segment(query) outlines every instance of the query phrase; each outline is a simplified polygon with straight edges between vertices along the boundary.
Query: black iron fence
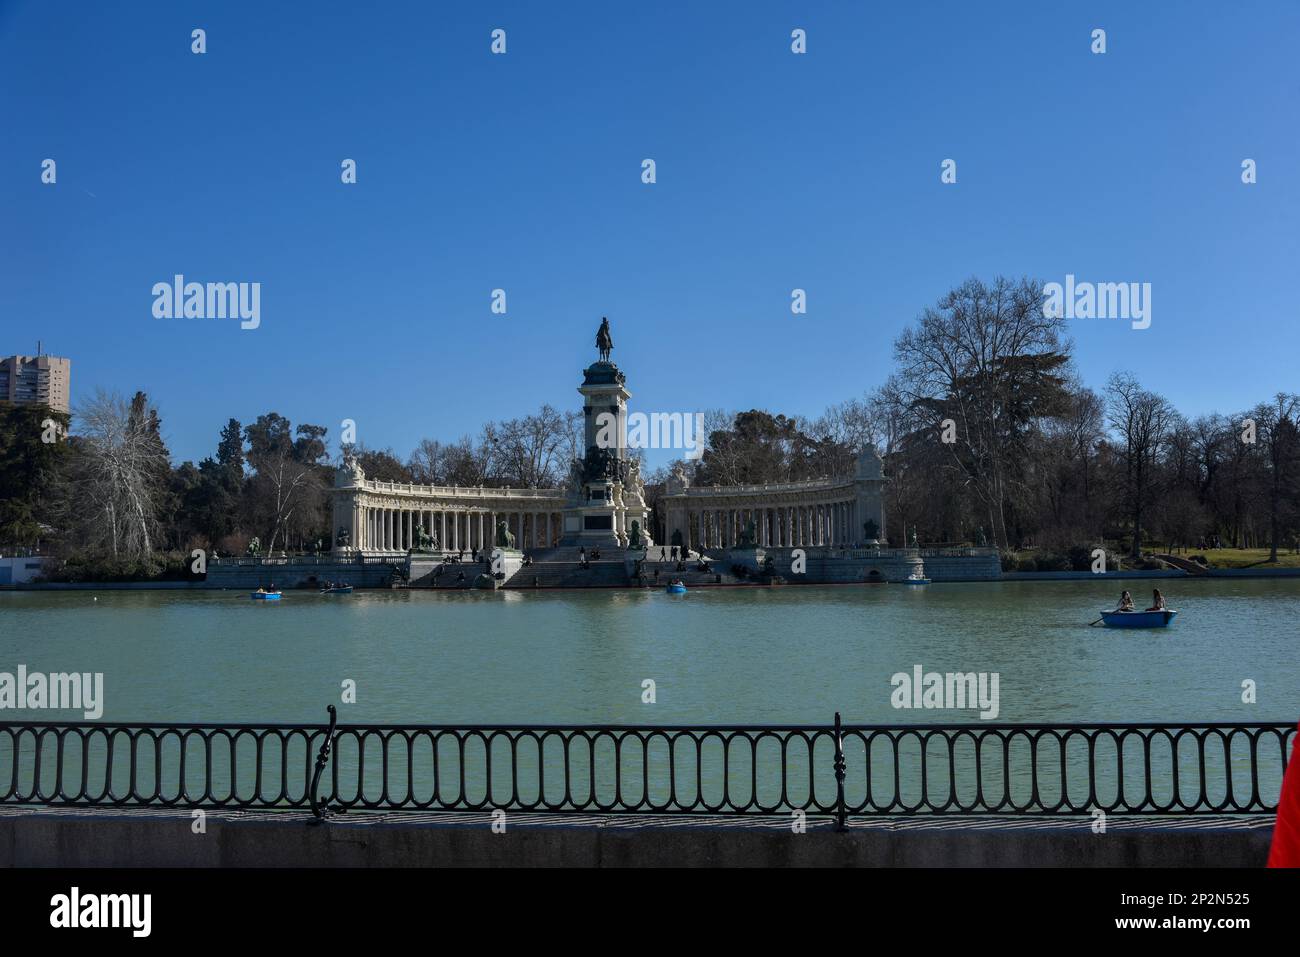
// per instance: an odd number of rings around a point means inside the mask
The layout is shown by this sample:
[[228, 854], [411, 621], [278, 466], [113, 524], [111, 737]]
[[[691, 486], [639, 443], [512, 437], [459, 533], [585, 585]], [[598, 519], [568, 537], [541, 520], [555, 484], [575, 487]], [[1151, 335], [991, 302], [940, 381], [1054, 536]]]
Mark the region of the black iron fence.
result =
[[308, 809], [317, 817], [350, 809], [688, 814], [824, 814], [843, 822], [850, 816], [938, 814], [1234, 814], [1275, 812], [1283, 772], [1297, 728], [1290, 723], [849, 725], [799, 726], [458, 726], [339, 724], [332, 706], [328, 725], [121, 724], [26, 722], [0, 723], [0, 805], [278, 809]]

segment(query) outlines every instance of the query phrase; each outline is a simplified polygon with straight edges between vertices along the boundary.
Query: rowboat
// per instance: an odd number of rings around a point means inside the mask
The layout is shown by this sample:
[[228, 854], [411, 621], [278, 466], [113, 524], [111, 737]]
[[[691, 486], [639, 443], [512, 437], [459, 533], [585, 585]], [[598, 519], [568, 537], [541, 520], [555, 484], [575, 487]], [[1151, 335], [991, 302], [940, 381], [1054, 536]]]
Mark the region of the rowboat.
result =
[[256, 600], [273, 601], [277, 601], [281, 599], [281, 593], [278, 591], [270, 592], [254, 592], [250, 593], [250, 598]]
[[902, 580], [902, 584], [915, 585], [926, 585], [931, 583], [931, 579], [927, 577], [909, 577]]
[[1154, 628], [1167, 627], [1177, 614], [1177, 610], [1165, 609], [1157, 611], [1101, 611], [1101, 617], [1107, 627], [1122, 628]]
[[320, 589], [320, 594], [324, 595], [339, 594], [351, 594], [353, 591], [353, 586], [349, 585], [344, 585]]
[[685, 594], [687, 591], [685, 584], [681, 582], [673, 582], [667, 585], [666, 590], [667, 594]]

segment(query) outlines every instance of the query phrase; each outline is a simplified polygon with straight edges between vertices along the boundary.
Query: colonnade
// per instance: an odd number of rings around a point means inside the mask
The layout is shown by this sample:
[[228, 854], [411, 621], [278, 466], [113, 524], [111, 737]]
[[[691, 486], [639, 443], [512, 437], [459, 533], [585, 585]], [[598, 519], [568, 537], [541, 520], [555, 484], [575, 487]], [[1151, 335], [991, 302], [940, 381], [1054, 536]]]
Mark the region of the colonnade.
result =
[[384, 507], [356, 504], [352, 511], [351, 546], [366, 551], [404, 552], [418, 545], [418, 529], [422, 527], [436, 538], [440, 550], [447, 551], [489, 549], [494, 546], [497, 522], [504, 519], [515, 538], [516, 548], [546, 548], [558, 543], [562, 515], [555, 511], [496, 510], [492, 508], [470, 508], [456, 509]]
[[855, 544], [863, 539], [857, 516], [857, 501], [848, 500], [806, 504], [781, 504], [766, 506], [742, 507], [688, 508], [685, 517], [692, 547], [727, 548], [737, 544], [748, 522], [753, 519], [758, 545], [766, 547], [801, 547]]

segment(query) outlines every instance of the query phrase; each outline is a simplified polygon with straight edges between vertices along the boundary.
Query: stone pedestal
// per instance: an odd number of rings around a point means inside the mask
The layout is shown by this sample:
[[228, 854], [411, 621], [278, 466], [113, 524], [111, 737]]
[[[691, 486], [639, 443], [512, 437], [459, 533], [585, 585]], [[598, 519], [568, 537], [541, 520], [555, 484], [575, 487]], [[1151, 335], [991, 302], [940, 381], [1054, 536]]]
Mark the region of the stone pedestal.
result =
[[761, 547], [735, 547], [728, 550], [728, 561], [734, 566], [745, 567], [750, 573], [757, 573], [762, 570], [766, 557], [766, 550]]
[[593, 548], [621, 548], [627, 546], [632, 520], [640, 523], [643, 536], [647, 534], [649, 512], [644, 503], [639, 475], [634, 462], [629, 461], [626, 443], [626, 404], [631, 395], [626, 388], [624, 375], [612, 362], [601, 360], [584, 370], [584, 380], [578, 390], [583, 397], [585, 455], [574, 467], [569, 488], [569, 502], [564, 511], [561, 543], [567, 546]]
[[499, 584], [507, 581], [523, 567], [524, 554], [520, 549], [494, 546], [488, 554], [488, 572]]

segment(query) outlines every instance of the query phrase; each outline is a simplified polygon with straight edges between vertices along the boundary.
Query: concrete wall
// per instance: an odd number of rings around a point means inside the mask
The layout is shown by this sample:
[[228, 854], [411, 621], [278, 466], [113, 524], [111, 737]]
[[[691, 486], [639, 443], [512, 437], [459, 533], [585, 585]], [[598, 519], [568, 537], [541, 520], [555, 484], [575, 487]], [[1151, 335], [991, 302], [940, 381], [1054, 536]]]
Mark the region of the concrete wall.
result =
[[[300, 563], [290, 559], [283, 563], [251, 564], [208, 564], [206, 587], [242, 590], [248, 590], [273, 583], [283, 589], [291, 589], [310, 584], [312, 577], [318, 582], [326, 580], [344, 581], [357, 587], [382, 587], [388, 583], [392, 569], [388, 562], [367, 562], [347, 561], [333, 562], [312, 560]], [[394, 560], [404, 569], [406, 559], [402, 557]]]
[[40, 556], [9, 556], [0, 558], [0, 585], [18, 585], [25, 584], [44, 573], [44, 563], [48, 560]]
[[1037, 581], [1111, 579], [1118, 580], [1141, 579], [1163, 579], [1196, 577], [1180, 570], [1163, 569], [1161, 570], [1126, 570], [1097, 573], [1089, 571], [1009, 572], [1002, 573], [1002, 579], [1009, 581]]
[[809, 819], [806, 833], [793, 834], [788, 818], [680, 823], [681, 819], [585, 819], [567, 822], [559, 815], [537, 824], [537, 814], [508, 816], [505, 834], [492, 833], [490, 818], [483, 814], [437, 815], [438, 821], [415, 822], [399, 813], [364, 820], [366, 815], [349, 814], [315, 827], [300, 813], [264, 814], [243, 818], [209, 811], [204, 834], [194, 834], [189, 814], [6, 810], [0, 817], [0, 867], [201, 866], [337, 867], [578, 866], [714, 866], [995, 867], [999, 866], [1262, 867], [1271, 841], [1271, 819], [1165, 824], [1112, 822], [1104, 835], [1092, 834], [1087, 817], [1064, 822], [996, 823], [972, 827], [953, 822], [891, 820], [878, 825], [853, 824], [847, 832], [837, 832], [826, 819]]

